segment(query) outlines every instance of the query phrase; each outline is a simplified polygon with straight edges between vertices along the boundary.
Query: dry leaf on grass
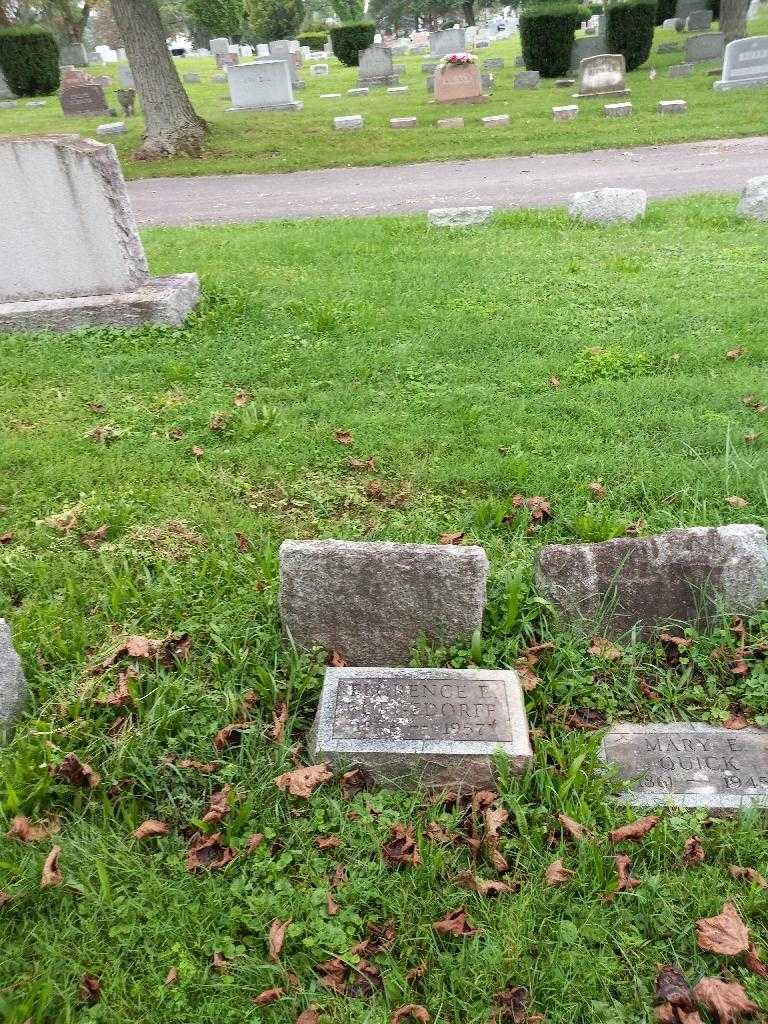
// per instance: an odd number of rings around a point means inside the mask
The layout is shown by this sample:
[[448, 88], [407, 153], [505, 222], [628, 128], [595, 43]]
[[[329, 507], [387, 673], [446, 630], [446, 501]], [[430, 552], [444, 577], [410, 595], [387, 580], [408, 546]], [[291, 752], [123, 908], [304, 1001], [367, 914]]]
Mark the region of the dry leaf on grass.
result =
[[[538, 525], [547, 520], [552, 518], [551, 503], [546, 499], [540, 496], [525, 497], [517, 493], [512, 499], [512, 506], [517, 509], [524, 509], [530, 512], [531, 523]], [[509, 521], [509, 517], [505, 517], [505, 521]]]
[[638, 842], [643, 838], [655, 827], [659, 820], [658, 816], [647, 816], [613, 830], [609, 834], [609, 838], [611, 842], [616, 843], [629, 840], [629, 841]]
[[749, 503], [747, 500], [740, 496], [731, 496], [726, 499], [726, 503], [732, 508], [741, 509], [747, 507]]
[[329, 916], [335, 916], [340, 909], [338, 904], [330, 891], [326, 895], [326, 908]]
[[428, 963], [424, 961], [412, 968], [406, 973], [406, 981], [412, 985], [422, 979], [426, 975], [428, 968]]
[[49, 838], [53, 834], [59, 831], [60, 826], [58, 821], [54, 821], [33, 825], [26, 816], [15, 816], [9, 829], [5, 834], [7, 839], [14, 838], [25, 843], [33, 843]]
[[263, 991], [257, 995], [251, 997], [251, 1001], [258, 1006], [263, 1006], [271, 1004], [280, 998], [285, 994], [284, 989], [278, 987], [274, 987]]
[[141, 840], [163, 836], [169, 834], [169, 825], [157, 819], [147, 819], [135, 829], [132, 834], [137, 840]]
[[596, 501], [601, 501], [605, 496], [606, 491], [604, 485], [598, 482], [591, 482], [589, 485], [589, 489]]
[[211, 824], [218, 824], [231, 811], [232, 807], [230, 800], [230, 795], [233, 787], [229, 784], [225, 784], [223, 788], [211, 795], [208, 808], [202, 818], [203, 822]]
[[318, 1024], [319, 1020], [319, 1012], [316, 1006], [313, 1004], [299, 1014], [296, 1020], [295, 1024]]
[[768, 966], [762, 962], [757, 953], [755, 945], [751, 944], [748, 951], [744, 955], [744, 964], [750, 971], [763, 978], [768, 979]]
[[185, 862], [187, 870], [193, 873], [203, 870], [221, 870], [234, 859], [236, 851], [230, 847], [221, 846], [221, 832], [217, 832], [209, 836], [197, 835], [191, 844]]
[[285, 727], [288, 716], [288, 708], [287, 703], [283, 702], [272, 712], [273, 723], [267, 734], [270, 739], [277, 743], [283, 741]]
[[589, 833], [585, 827], [573, 819], [562, 813], [558, 813], [557, 819], [564, 831], [568, 833], [573, 839], [580, 840], [588, 838]]
[[723, 723], [723, 727], [728, 730], [737, 731], [750, 727], [750, 722], [744, 714], [738, 713], [732, 713], [727, 720]]
[[592, 642], [588, 649], [588, 653], [592, 656], [601, 658], [608, 661], [618, 661], [622, 656], [622, 650], [606, 638], [602, 637], [593, 637]]
[[718, 954], [734, 956], [746, 952], [749, 948], [749, 935], [747, 927], [743, 921], [732, 903], [727, 902], [719, 915], [709, 918], [700, 919], [696, 922], [697, 940], [700, 949]]
[[271, 923], [268, 936], [268, 959], [273, 963], [278, 962], [280, 953], [284, 944], [286, 932], [292, 921], [292, 917], [284, 921], [276, 919]]
[[401, 1024], [406, 1021], [410, 1020], [427, 1024], [431, 1021], [431, 1016], [424, 1006], [417, 1004], [407, 1004], [396, 1009], [390, 1017], [389, 1024]]
[[472, 924], [464, 907], [460, 907], [447, 913], [444, 918], [434, 923], [432, 927], [439, 935], [466, 936], [472, 936], [477, 934], [478, 929]]
[[718, 978], [706, 977], [700, 980], [693, 990], [696, 1000], [716, 1015], [718, 1024], [733, 1024], [744, 1016], [749, 1016], [757, 1012], [759, 1008], [747, 995], [742, 986], [735, 982], [725, 982]]
[[12, 899], [10, 895], [0, 889], [0, 908], [10, 903]]
[[531, 692], [536, 689], [541, 682], [540, 677], [527, 665], [523, 659], [520, 659], [515, 662], [515, 670], [518, 676], [522, 689], [526, 692]]
[[768, 889], [768, 881], [758, 872], [754, 868], [735, 865], [729, 865], [728, 869], [731, 877], [737, 880], [744, 880], [763, 889]]
[[360, 768], [356, 768], [345, 772], [342, 776], [339, 783], [344, 799], [350, 799], [358, 793], [366, 790], [370, 783], [369, 777], [364, 770]]
[[308, 799], [319, 785], [332, 779], [332, 773], [326, 764], [322, 763], [285, 772], [273, 780], [276, 786], [282, 791], [297, 797]]
[[391, 826], [389, 840], [381, 848], [382, 857], [389, 867], [397, 867], [403, 865], [417, 865], [421, 863], [421, 858], [417, 848], [412, 827], [397, 823]]
[[227, 973], [231, 967], [231, 962], [224, 957], [220, 951], [214, 951], [211, 960], [211, 966], [214, 971], [221, 974]]
[[239, 743], [244, 732], [251, 728], [253, 724], [252, 722], [235, 722], [227, 725], [218, 731], [212, 742], [216, 750], [222, 750], [229, 746], [235, 745]]
[[641, 885], [641, 880], [631, 877], [631, 859], [625, 855], [617, 855], [614, 859], [618, 877], [618, 881], [617, 892], [630, 891]]
[[264, 837], [262, 833], [254, 833], [247, 840], [243, 851], [245, 855], [250, 855], [263, 843]]
[[336, 848], [341, 844], [341, 838], [336, 835], [327, 836], [325, 835], [319, 835], [314, 837], [314, 843], [319, 850], [323, 851]]
[[79, 990], [79, 998], [81, 1003], [92, 1004], [96, 1003], [100, 999], [102, 986], [101, 981], [89, 973], [85, 973], [82, 977]]
[[484, 841], [486, 853], [489, 861], [497, 871], [502, 872], [508, 870], [508, 863], [498, 849], [501, 829], [508, 819], [509, 815], [505, 809], [489, 807], [484, 810], [484, 818], [485, 832]]
[[87, 549], [95, 552], [106, 540], [109, 528], [107, 524], [103, 524], [97, 528], [79, 536], [79, 540], [80, 544]]
[[49, 773], [52, 777], [62, 779], [75, 786], [93, 789], [98, 787], [100, 783], [100, 777], [88, 764], [81, 762], [77, 755], [70, 753], [58, 765], [49, 767]]
[[562, 859], [557, 859], [548, 866], [545, 873], [545, 884], [548, 886], [554, 886], [567, 883], [574, 877], [575, 872], [564, 867]]
[[61, 852], [61, 846], [53, 846], [44, 862], [41, 878], [41, 888], [50, 888], [58, 886], [63, 883], [63, 876], [59, 864], [59, 859]]
[[684, 866], [694, 866], [702, 863], [705, 859], [705, 853], [699, 837], [692, 836], [685, 841], [682, 858]]
[[164, 984], [167, 986], [178, 983], [179, 977], [179, 973], [178, 968], [172, 966], [169, 970], [164, 980]]
[[348, 446], [354, 443], [353, 435], [349, 431], [341, 429], [334, 430], [334, 437], [337, 443]]
[[745, 349], [741, 346], [737, 346], [736, 348], [731, 349], [726, 352], [726, 358], [730, 360], [735, 360], [740, 358], [745, 353]]
[[660, 965], [657, 969], [657, 974], [655, 984], [655, 996], [658, 1001], [668, 1003], [673, 1007], [688, 1011], [696, 1010], [692, 992], [682, 972], [676, 967], [669, 965]]
[[458, 885], [475, 892], [479, 895], [495, 897], [506, 893], [515, 892], [518, 887], [507, 882], [496, 880], [487, 880], [481, 879], [476, 876], [469, 870], [463, 870], [458, 873], [455, 880]]
[[465, 531], [460, 531], [441, 535], [439, 539], [439, 544], [444, 545], [459, 545], [465, 536]]

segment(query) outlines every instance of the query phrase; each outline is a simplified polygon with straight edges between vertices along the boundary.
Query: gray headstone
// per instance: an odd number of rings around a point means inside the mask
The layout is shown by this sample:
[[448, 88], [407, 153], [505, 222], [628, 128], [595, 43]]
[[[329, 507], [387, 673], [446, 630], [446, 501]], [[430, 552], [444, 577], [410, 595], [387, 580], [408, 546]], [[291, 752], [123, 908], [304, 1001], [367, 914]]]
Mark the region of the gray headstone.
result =
[[695, 65], [691, 63], [685, 63], [677, 65], [673, 65], [669, 67], [668, 76], [671, 78], [679, 78], [690, 77], [694, 71]]
[[768, 86], [768, 36], [755, 36], [733, 41], [726, 46], [721, 80], [713, 84], [716, 91], [723, 91], [738, 88]]
[[[662, 29], [673, 29], [679, 32], [681, 24], [681, 21], [676, 18], [671, 18], [663, 20]], [[659, 53], [664, 52], [661, 47], [657, 48]], [[675, 44], [661, 44], [664, 45], [677, 45]]]
[[761, 0], [750, 0], [747, 15], [747, 21], [751, 21], [756, 19], [759, 16], [761, 7]]
[[483, 60], [482, 65], [483, 70], [491, 71], [496, 70], [502, 70], [505, 65], [504, 59], [500, 58], [491, 58]]
[[753, 177], [747, 181], [737, 208], [737, 213], [741, 216], [752, 219], [764, 221], [768, 220], [768, 176]]
[[494, 787], [493, 752], [507, 753], [511, 770], [522, 773], [532, 757], [521, 686], [513, 671], [388, 668], [344, 668], [327, 670], [309, 746], [313, 760], [365, 768], [379, 785], [408, 789], [425, 788], [468, 792]]
[[88, 57], [86, 49], [82, 44], [70, 44], [61, 46], [59, 52], [59, 62], [61, 66], [87, 67], [88, 63]]
[[719, 60], [723, 57], [725, 45], [724, 35], [720, 32], [709, 32], [688, 37], [685, 41], [685, 48], [686, 60], [695, 62], [713, 60]]
[[682, 46], [678, 43], [661, 43], [657, 48], [657, 54], [664, 54], [680, 52]]
[[768, 731], [754, 728], [735, 731], [705, 724], [689, 723], [647, 725], [627, 723], [613, 728], [603, 739], [602, 756], [607, 763], [616, 767], [621, 777], [631, 783], [622, 798], [623, 802], [641, 806], [668, 805], [713, 810], [768, 805]]
[[114, 135], [127, 133], [127, 128], [124, 122], [120, 121], [98, 125], [97, 128], [97, 135]]
[[768, 547], [765, 530], [757, 526], [733, 524], [724, 526], [677, 529], [648, 538], [622, 538], [594, 544], [553, 545], [542, 547], [536, 558], [536, 578], [539, 589], [565, 620], [584, 624], [601, 635], [621, 636], [638, 624], [645, 630], [674, 622], [705, 627], [715, 613], [751, 614], [759, 610], [768, 596]]
[[210, 52], [215, 56], [229, 53], [229, 39], [225, 37], [218, 37], [210, 40], [209, 45]]
[[685, 27], [687, 32], [708, 32], [711, 27], [713, 19], [711, 10], [697, 10], [690, 13], [687, 18]]
[[540, 83], [540, 73], [537, 71], [523, 71], [515, 74], [513, 86], [516, 89], [535, 89], [539, 87]]
[[183, 76], [183, 81], [188, 84], [196, 84], [201, 82], [201, 78], [200, 74], [196, 73], [184, 73]]
[[616, 95], [624, 95], [628, 93], [625, 82], [625, 59], [623, 55], [603, 54], [586, 58], [581, 61], [579, 69], [579, 81], [577, 97]]
[[695, 11], [701, 9], [701, 0], [677, 0], [675, 12], [675, 17], [685, 22], [689, 15]]
[[285, 541], [280, 548], [280, 609], [284, 628], [299, 648], [318, 646], [338, 652], [348, 664], [374, 666], [407, 664], [414, 644], [422, 635], [430, 642], [452, 643], [470, 636], [481, 624], [485, 602], [488, 561], [482, 548], [476, 547], [360, 542], [330, 540], [322, 541]]
[[358, 86], [362, 87], [378, 85], [391, 86], [396, 85], [399, 79], [393, 68], [392, 53], [390, 49], [380, 44], [374, 44], [358, 52]]
[[578, 70], [583, 59], [604, 54], [607, 48], [606, 40], [601, 36], [576, 38], [572, 44], [570, 62], [570, 68], [574, 70]]
[[427, 61], [421, 64], [421, 69], [422, 73], [429, 74], [434, 74], [434, 72], [437, 67], [439, 62], [435, 60]]
[[298, 110], [303, 109], [303, 103], [294, 100], [289, 64], [289, 60], [265, 58], [260, 58], [251, 63], [230, 66], [227, 71], [232, 107], [228, 110], [263, 110], [267, 111]]
[[461, 28], [454, 28], [430, 33], [429, 42], [431, 56], [440, 57], [453, 53], [466, 52], [466, 37], [465, 30]]
[[117, 81], [122, 87], [131, 89], [135, 88], [133, 76], [130, 66], [126, 65], [120, 65], [117, 69]]
[[334, 118], [334, 129], [338, 131], [353, 131], [362, 129], [364, 122], [362, 115], [348, 115], [346, 116], [339, 116]]
[[515, 56], [514, 64], [516, 67], [525, 68], [525, 63], [524, 56], [521, 54]]
[[20, 659], [13, 646], [10, 628], [6, 620], [0, 618], [0, 741], [4, 738], [21, 713], [28, 697], [28, 690]]

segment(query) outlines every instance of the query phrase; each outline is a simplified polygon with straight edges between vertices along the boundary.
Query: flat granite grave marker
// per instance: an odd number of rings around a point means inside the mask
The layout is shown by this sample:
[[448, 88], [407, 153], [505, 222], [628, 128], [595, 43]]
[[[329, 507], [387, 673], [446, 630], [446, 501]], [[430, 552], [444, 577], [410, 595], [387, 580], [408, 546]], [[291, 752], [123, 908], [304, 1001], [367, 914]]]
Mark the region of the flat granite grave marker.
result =
[[363, 767], [379, 785], [409, 789], [419, 788], [473, 791], [494, 787], [493, 755], [497, 750], [508, 754], [513, 772], [523, 772], [532, 756], [521, 686], [514, 671], [389, 668], [329, 668], [326, 673], [316, 719], [310, 737], [310, 751], [315, 761], [328, 761], [332, 764]]
[[768, 36], [756, 36], [733, 41], [726, 46], [725, 50], [722, 76], [720, 80], [714, 83], [714, 89], [718, 91], [727, 91], [731, 89], [768, 86]]
[[5, 619], [0, 618], [0, 741], [3, 740], [18, 717], [27, 699], [28, 690], [20, 659], [13, 645], [10, 628]]
[[197, 303], [200, 289], [197, 274], [184, 274], [166, 278], [151, 278], [114, 147], [73, 135], [0, 138], [0, 179], [3, 183], [5, 205], [0, 220], [0, 331], [41, 330], [66, 331], [85, 326], [129, 327], [149, 323], [180, 325]]
[[579, 79], [578, 92], [574, 94], [575, 98], [612, 95], [627, 95], [630, 90], [626, 88], [625, 79], [626, 64], [623, 54], [602, 54], [582, 59], [579, 69]]
[[488, 561], [482, 548], [474, 546], [448, 546], [331, 540], [295, 541], [285, 541], [280, 548], [280, 610], [284, 630], [298, 647], [308, 648], [316, 645], [338, 653], [348, 664], [373, 666], [406, 664], [419, 637], [450, 644], [469, 637], [481, 624], [485, 602]]
[[756, 728], [733, 730], [697, 723], [656, 724], [650, 725], [625, 723], [615, 727], [604, 737], [601, 754], [605, 762], [616, 767], [621, 778], [632, 782], [620, 801], [638, 806], [668, 805], [715, 810], [757, 806], [768, 807], [768, 731]]
[[536, 582], [541, 593], [553, 604], [563, 620], [586, 624], [590, 630], [606, 636], [622, 636], [638, 624], [644, 632], [656, 626], [683, 623], [703, 627], [718, 613], [747, 615], [757, 612], [768, 598], [768, 547], [765, 530], [755, 525], [732, 524], [727, 526], [682, 528], [646, 538], [623, 538], [592, 544], [548, 545], [539, 550], [536, 560]]

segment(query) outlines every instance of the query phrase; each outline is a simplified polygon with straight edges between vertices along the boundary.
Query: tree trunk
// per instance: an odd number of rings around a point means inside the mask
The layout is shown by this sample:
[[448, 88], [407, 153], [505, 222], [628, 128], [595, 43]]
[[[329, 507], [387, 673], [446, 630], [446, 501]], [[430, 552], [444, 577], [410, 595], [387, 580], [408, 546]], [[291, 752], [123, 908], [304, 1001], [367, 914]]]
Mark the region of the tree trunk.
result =
[[747, 14], [750, 0], [721, 0], [719, 22], [720, 31], [724, 34], [726, 44], [735, 40], [747, 36]]
[[112, 0], [113, 14], [122, 38], [142, 109], [145, 123], [145, 135], [142, 145], [135, 155], [137, 159], [153, 159], [181, 154], [196, 156], [201, 154], [206, 124], [196, 113], [180, 80], [166, 43], [164, 30], [155, 0]]
[[462, 5], [463, 16], [468, 26], [474, 26], [476, 23], [474, 8], [474, 0], [463, 0]]

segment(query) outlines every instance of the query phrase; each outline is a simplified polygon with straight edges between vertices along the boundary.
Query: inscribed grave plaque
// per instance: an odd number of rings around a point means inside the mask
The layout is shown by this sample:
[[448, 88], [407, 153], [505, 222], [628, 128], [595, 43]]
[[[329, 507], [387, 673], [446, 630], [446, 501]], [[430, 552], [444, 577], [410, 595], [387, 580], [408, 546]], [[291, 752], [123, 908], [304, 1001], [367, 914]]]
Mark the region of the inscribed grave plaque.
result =
[[615, 95], [624, 95], [629, 92], [625, 84], [625, 57], [620, 54], [602, 54], [582, 59], [579, 70], [579, 92], [574, 96], [579, 97]]
[[482, 670], [363, 668], [327, 669], [311, 743], [313, 758], [341, 764], [356, 764], [371, 772], [380, 784], [408, 787], [418, 786], [478, 789], [493, 784], [492, 756], [498, 749], [509, 755], [513, 771], [522, 771], [532, 755], [521, 688], [515, 672]]
[[82, 116], [87, 115], [102, 116], [110, 112], [106, 102], [103, 87], [93, 82], [88, 83], [67, 85], [61, 89], [59, 97], [63, 113], [67, 116]]
[[685, 42], [685, 48], [686, 60], [696, 62], [714, 60], [720, 60], [723, 56], [725, 44], [724, 34], [720, 32], [706, 32], [688, 37]]
[[733, 41], [726, 46], [725, 50], [722, 79], [714, 84], [714, 89], [718, 91], [726, 91], [731, 89], [761, 86], [768, 86], [768, 36], [756, 36]]
[[622, 798], [623, 802], [641, 806], [661, 804], [712, 809], [742, 807], [751, 805], [768, 806], [768, 731], [752, 728], [737, 731], [698, 723], [643, 725], [626, 723], [613, 728], [603, 739], [602, 756], [607, 763], [616, 766], [622, 779], [634, 780]]

